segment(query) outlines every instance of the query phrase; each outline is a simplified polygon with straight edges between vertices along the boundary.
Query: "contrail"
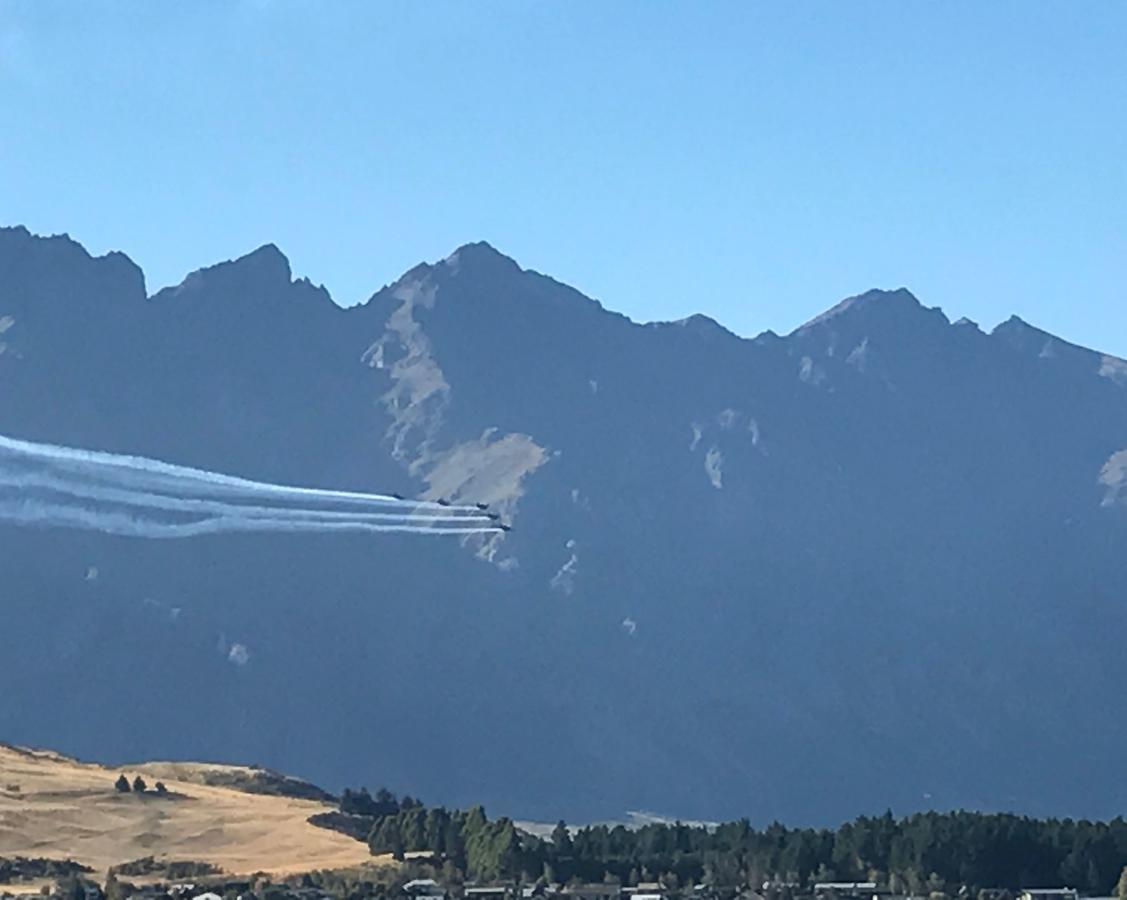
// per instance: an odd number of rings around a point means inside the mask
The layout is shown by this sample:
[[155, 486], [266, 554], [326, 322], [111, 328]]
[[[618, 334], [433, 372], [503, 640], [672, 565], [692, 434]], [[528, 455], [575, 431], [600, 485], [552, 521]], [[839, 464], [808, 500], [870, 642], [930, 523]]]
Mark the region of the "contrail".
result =
[[[377, 523], [425, 522], [491, 523], [492, 519], [476, 510], [465, 514], [455, 511], [463, 508], [434, 506], [434, 512], [419, 513], [402, 511], [373, 513], [335, 510], [325, 510], [303, 507], [247, 505], [210, 499], [176, 497], [168, 495], [113, 488], [79, 481], [67, 482], [55, 478], [32, 475], [12, 475], [0, 469], [0, 489], [13, 488], [25, 493], [33, 491], [116, 504], [136, 506], [162, 510], [255, 518], [297, 518], [326, 521], [363, 521]], [[404, 508], [414, 509], [416, 504], [404, 502]]]
[[391, 495], [301, 487], [254, 481], [140, 457], [33, 443], [0, 436], [0, 521], [36, 526], [69, 526], [137, 537], [170, 538], [239, 531], [352, 532], [471, 535], [493, 533], [505, 530], [477, 507], [404, 500]]
[[356, 532], [471, 535], [499, 530], [477, 527], [438, 528], [411, 524], [385, 525], [354, 521], [342, 522], [320, 522], [297, 519], [277, 519], [228, 517], [222, 516], [194, 521], [172, 522], [138, 518], [126, 513], [107, 510], [92, 510], [76, 505], [60, 505], [27, 500], [21, 501], [0, 501], [0, 519], [27, 525], [79, 527], [115, 535], [156, 539], [189, 537], [232, 532]]
[[164, 486], [175, 486], [186, 495], [196, 493], [239, 495], [267, 495], [280, 499], [285, 498], [310, 502], [316, 501], [430, 508], [471, 512], [478, 511], [474, 506], [445, 506], [434, 501], [406, 501], [390, 495], [292, 486], [260, 482], [141, 457], [27, 442], [0, 435], [0, 461], [9, 456], [15, 460], [24, 459], [92, 478], [131, 482], [138, 487], [159, 490]]

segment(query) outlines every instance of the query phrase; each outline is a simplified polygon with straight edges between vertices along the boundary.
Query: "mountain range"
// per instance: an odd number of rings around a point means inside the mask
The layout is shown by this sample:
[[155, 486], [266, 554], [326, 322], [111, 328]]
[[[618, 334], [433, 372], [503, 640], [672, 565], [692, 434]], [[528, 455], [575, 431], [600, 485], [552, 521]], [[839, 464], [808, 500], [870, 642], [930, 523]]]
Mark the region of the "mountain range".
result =
[[225, 535], [164, 542], [0, 524], [0, 739], [102, 759], [233, 759], [298, 773], [330, 788], [381, 784], [451, 806], [484, 801], [492, 813], [583, 821], [640, 809], [681, 817], [827, 824], [865, 812], [964, 807], [1109, 818], [1127, 807], [1121, 769], [1127, 729], [1121, 698], [1127, 622], [1127, 362], [1067, 343], [1015, 317], [988, 332], [922, 304], [907, 290], [871, 291], [845, 300], [790, 334], [741, 338], [705, 316], [641, 325], [478, 242], [411, 271], [348, 310], [292, 269], [272, 244], [149, 296], [141, 270], [120, 252], [94, 258], [68, 236], [38, 237], [19, 227], [0, 229], [0, 435], [140, 455], [262, 480], [489, 503], [514, 530], [465, 540], [363, 535]]

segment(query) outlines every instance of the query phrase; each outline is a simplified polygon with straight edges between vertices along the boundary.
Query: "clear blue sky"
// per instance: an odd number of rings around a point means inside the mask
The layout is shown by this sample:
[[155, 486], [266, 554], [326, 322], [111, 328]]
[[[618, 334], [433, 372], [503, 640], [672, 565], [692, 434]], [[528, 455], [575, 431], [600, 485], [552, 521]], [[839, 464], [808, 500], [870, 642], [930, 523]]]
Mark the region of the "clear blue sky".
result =
[[874, 286], [908, 286], [927, 303], [992, 326], [1014, 312], [1067, 338], [1127, 355], [1127, 2], [706, 2], [309, 2], [278, 0], [107, 3], [0, 0], [0, 221], [47, 233], [67, 231], [96, 252], [122, 248], [146, 270], [150, 290], [179, 281], [187, 271], [274, 241], [289, 255], [296, 271], [326, 285], [342, 304], [356, 303], [421, 259], [440, 259], [461, 243], [484, 238], [523, 264], [562, 279], [639, 320], [668, 319], [705, 311], [741, 334], [789, 330], [843, 296]]

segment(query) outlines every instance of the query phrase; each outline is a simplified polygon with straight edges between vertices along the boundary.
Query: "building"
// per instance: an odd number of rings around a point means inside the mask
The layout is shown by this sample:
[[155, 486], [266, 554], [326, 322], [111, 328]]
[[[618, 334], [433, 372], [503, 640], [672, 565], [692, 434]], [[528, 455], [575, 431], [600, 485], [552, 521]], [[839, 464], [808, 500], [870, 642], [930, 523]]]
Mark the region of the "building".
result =
[[507, 900], [514, 894], [514, 887], [505, 885], [494, 885], [482, 886], [474, 885], [472, 886], [466, 886], [463, 891], [463, 895], [466, 900]]
[[591, 884], [571, 885], [564, 888], [561, 895], [572, 900], [619, 900], [622, 893], [620, 885], [614, 884], [600, 883], [602, 884]]
[[403, 885], [403, 892], [408, 895], [414, 898], [443, 898], [446, 896], [445, 891], [434, 879], [415, 879]]
[[813, 890], [816, 898], [872, 898], [876, 900], [878, 890], [875, 882], [822, 882], [815, 884]]

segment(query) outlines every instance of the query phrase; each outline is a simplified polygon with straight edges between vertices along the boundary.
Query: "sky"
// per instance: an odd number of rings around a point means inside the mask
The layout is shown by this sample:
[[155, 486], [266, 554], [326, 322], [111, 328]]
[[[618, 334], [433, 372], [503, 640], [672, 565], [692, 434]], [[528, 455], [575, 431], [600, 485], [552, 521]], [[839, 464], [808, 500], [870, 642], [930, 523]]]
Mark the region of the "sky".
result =
[[194, 3], [0, 0], [0, 223], [71, 235], [96, 254], [119, 248], [144, 268], [151, 293], [190, 272], [273, 241], [288, 255], [296, 273], [324, 284], [342, 305], [359, 302], [418, 262], [440, 260], [461, 244], [480, 240], [642, 322], [707, 313], [740, 334], [789, 331], [838, 300], [872, 287], [909, 287], [924, 303], [992, 327], [1014, 313], [1069, 340], [1127, 355], [1127, 2], [1026, 1], [674, 2], [651, 0], [353, 2], [266, 0]]

